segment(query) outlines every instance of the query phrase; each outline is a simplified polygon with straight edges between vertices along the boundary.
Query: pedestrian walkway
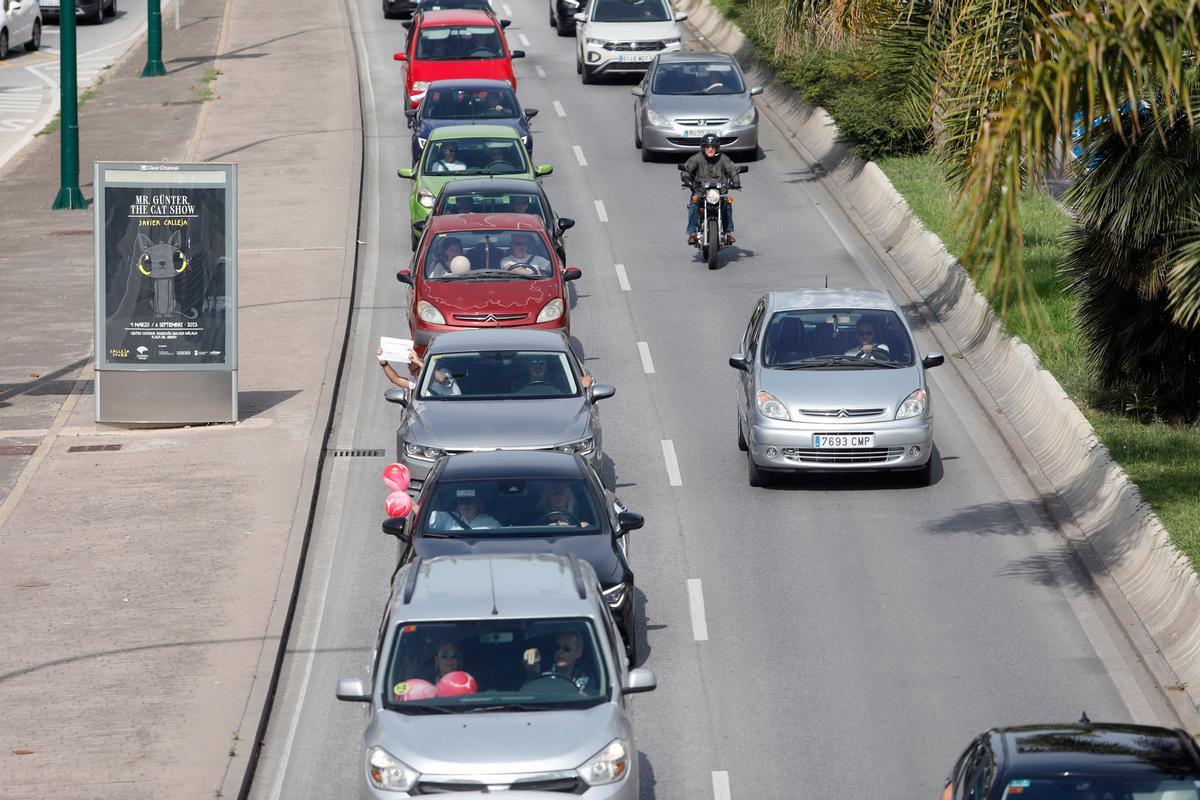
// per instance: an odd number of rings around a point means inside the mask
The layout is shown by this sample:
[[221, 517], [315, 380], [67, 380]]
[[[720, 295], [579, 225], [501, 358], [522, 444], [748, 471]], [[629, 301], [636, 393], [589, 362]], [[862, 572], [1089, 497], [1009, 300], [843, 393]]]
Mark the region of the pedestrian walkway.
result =
[[[93, 277], [91, 211], [49, 211], [58, 186], [58, 134], [39, 137], [4, 171], [0, 207], [0, 304], [5, 344], [0, 360], [0, 603], [0, 798], [207, 798], [235, 795], [261, 710], [305, 528], [347, 313], [357, 214], [360, 141], [352, 47], [341, 2], [291, 0], [287, 14], [256, 0], [187, 0], [181, 30], [164, 30], [165, 79], [138, 79], [144, 48], [114, 68], [80, 115], [83, 190], [90, 199], [92, 161], [208, 160], [240, 163], [240, 424], [236, 425], [132, 431], [94, 424], [91, 385]], [[218, 75], [206, 104], [197, 90], [215, 55]]]

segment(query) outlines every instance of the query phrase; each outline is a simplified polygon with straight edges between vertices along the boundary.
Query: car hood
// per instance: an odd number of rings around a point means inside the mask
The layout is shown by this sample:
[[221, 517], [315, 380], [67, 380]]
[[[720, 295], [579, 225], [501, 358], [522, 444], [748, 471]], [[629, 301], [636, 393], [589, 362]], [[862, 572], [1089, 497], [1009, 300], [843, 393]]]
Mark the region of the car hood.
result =
[[494, 281], [474, 280], [422, 280], [419, 298], [434, 304], [444, 315], [455, 314], [502, 314], [525, 313], [536, 315], [547, 302], [563, 295], [556, 276], [540, 280], [502, 279]]
[[468, 78], [505, 80], [509, 80], [512, 76], [511, 62], [506, 58], [453, 61], [423, 61], [419, 60], [411, 62], [409, 77], [410, 82]]
[[620, 583], [624, 578], [624, 570], [614, 551], [611, 535], [602, 533], [558, 536], [500, 537], [486, 535], [469, 538], [433, 538], [418, 536], [414, 538], [416, 554], [422, 558], [483, 554], [534, 554], [547, 553], [564, 556], [574, 555], [590, 564], [595, 570], [602, 587], [607, 588]]
[[586, 36], [611, 41], [636, 41], [659, 40], [681, 36], [680, 27], [673, 21], [651, 22], [602, 22], [590, 21], [585, 24]]
[[758, 369], [758, 388], [774, 395], [794, 414], [797, 408], [886, 408], [892, 415], [900, 403], [914, 390], [922, 386], [920, 365], [907, 368], [822, 369], [788, 370]]
[[423, 445], [451, 450], [482, 449], [500, 449], [514, 447], [548, 447], [580, 439], [587, 435], [591, 409], [583, 397], [568, 398], [480, 401], [456, 400], [417, 400], [412, 405], [406, 421], [405, 440]]
[[732, 120], [744, 113], [750, 107], [751, 103], [748, 93], [726, 95], [648, 95], [647, 100], [650, 108], [672, 119], [677, 117], [692, 118], [726, 118]]
[[502, 712], [443, 715], [407, 715], [387, 710], [376, 714], [366, 734], [366, 747], [379, 745], [422, 774], [461, 776], [465, 779], [487, 775], [575, 770], [618, 736], [629, 739], [629, 727], [615, 704], [606, 702], [590, 708], [532, 712]]

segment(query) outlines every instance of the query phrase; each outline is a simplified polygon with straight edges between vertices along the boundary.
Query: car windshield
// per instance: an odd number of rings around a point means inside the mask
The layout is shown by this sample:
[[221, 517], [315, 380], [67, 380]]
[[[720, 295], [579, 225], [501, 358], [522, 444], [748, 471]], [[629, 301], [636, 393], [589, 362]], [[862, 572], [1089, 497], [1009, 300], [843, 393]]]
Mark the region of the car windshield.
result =
[[443, 214], [482, 213], [492, 214], [497, 213], [526, 213], [538, 215], [548, 227], [550, 223], [549, 213], [542, 203], [539, 195], [531, 193], [513, 193], [498, 191], [485, 191], [466, 194], [448, 195], [438, 213]]
[[454, 401], [563, 398], [580, 396], [580, 388], [568, 356], [565, 352], [521, 351], [495, 351], [442, 353], [429, 356], [420, 388], [421, 399]]
[[490, 229], [478, 231], [457, 231], [434, 236], [425, 252], [422, 268], [425, 278], [439, 280], [515, 280], [544, 278], [553, 275], [553, 267], [545, 241], [538, 232]]
[[491, 10], [489, 0], [422, 0], [418, 5], [418, 9], [423, 12], [430, 11], [450, 9], [464, 9]]
[[496, 59], [505, 57], [498, 29], [494, 26], [472, 25], [447, 26], [425, 27], [421, 29], [417, 45], [416, 56], [417, 60], [451, 60]]
[[438, 483], [431, 497], [422, 498], [421, 529], [427, 534], [497, 537], [512, 536], [557, 536], [601, 532], [596, 511], [588, 485], [582, 478], [568, 479], [476, 479], [465, 481], [443, 481]]
[[671, 21], [672, 15], [664, 0], [595, 0], [595, 7], [591, 20], [597, 22], [613, 22], [617, 23], [636, 22], [652, 22]]
[[681, 63], [661, 63], [656, 70], [652, 86], [652, 94], [677, 95], [716, 95], [739, 94], [744, 92], [744, 85], [739, 74], [732, 64], [723, 62], [713, 62], [703, 63], [683, 62]]
[[440, 139], [429, 143], [423, 156], [423, 174], [440, 176], [497, 175], [527, 175], [531, 173], [524, 146], [515, 138], [464, 137]]
[[831, 367], [845, 369], [913, 366], [914, 348], [904, 325], [894, 312], [884, 310], [844, 309], [782, 311], [775, 313], [767, 324], [763, 340], [763, 366], [781, 368]]
[[1002, 800], [1137, 800], [1200, 800], [1197, 785], [1200, 781], [1175, 777], [1135, 775], [1072, 775], [1030, 778], [1018, 778], [1009, 780], [1001, 796]]
[[422, 103], [421, 118], [426, 119], [445, 120], [494, 119], [515, 119], [521, 116], [515, 95], [510, 87], [472, 90], [462, 89], [432, 89], [428, 91]]
[[609, 676], [593, 624], [587, 618], [495, 619], [400, 623], [395, 630], [388, 661], [384, 694], [385, 708], [407, 714], [539, 711], [593, 706], [605, 701], [610, 691]]

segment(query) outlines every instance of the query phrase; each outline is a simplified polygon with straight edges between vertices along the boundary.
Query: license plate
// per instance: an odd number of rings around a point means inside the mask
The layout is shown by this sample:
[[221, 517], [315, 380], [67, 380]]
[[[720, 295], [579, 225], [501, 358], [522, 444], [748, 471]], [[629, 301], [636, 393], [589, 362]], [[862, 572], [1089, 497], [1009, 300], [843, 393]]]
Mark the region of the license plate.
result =
[[41, 0], [40, 5], [43, 8], [53, 8], [57, 9], [60, 5], [60, 0]]
[[645, 53], [619, 54], [618, 61], [622, 63], [645, 63], [653, 60], [655, 54]]
[[874, 447], [874, 434], [813, 434], [813, 446], [817, 449], [862, 449]]
[[716, 131], [697, 129], [684, 129], [684, 138], [694, 138], [698, 139], [709, 133], [716, 133]]

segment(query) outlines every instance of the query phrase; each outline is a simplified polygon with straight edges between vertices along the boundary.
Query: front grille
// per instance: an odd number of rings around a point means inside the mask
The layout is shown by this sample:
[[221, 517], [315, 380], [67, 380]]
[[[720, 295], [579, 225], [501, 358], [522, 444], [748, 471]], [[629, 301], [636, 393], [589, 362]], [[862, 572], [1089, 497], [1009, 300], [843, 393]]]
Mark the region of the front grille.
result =
[[413, 793], [417, 795], [427, 795], [464, 792], [477, 792], [486, 790], [487, 784], [472, 782], [447, 782], [419, 781]]
[[727, 118], [679, 118], [674, 120], [674, 124], [685, 127], [720, 126], [727, 124], [730, 120]]
[[[576, 776], [567, 776], [560, 773], [550, 773], [545, 777], [534, 777], [516, 780], [508, 786], [509, 790], [548, 792], [581, 795], [587, 790], [587, 785]], [[486, 791], [488, 787], [486, 783], [464, 780], [420, 780], [413, 791], [413, 795], [429, 795]]]
[[[668, 137], [668, 141], [675, 145], [693, 147], [699, 147], [701, 144], [701, 138], [697, 137]], [[736, 137], [719, 137], [722, 145], [732, 144], [736, 141]]]
[[825, 418], [847, 418], [851, 419], [873, 417], [882, 415], [887, 410], [883, 408], [861, 408], [813, 409], [799, 408], [799, 413], [803, 416]]
[[537, 791], [576, 794], [581, 794], [587, 789], [586, 785], [577, 777], [567, 778], [534, 779], [514, 782], [510, 785], [511, 790]]
[[522, 313], [514, 314], [454, 314], [453, 318], [458, 321], [467, 322], [502, 322], [526, 319], [530, 315]]
[[606, 50], [616, 52], [653, 52], [665, 49], [666, 45], [660, 41], [640, 41], [638, 42], [607, 42], [602, 48]]
[[783, 456], [791, 460], [808, 464], [859, 464], [884, 463], [901, 458], [904, 452], [903, 447], [844, 450], [782, 448], [780, 451]]

